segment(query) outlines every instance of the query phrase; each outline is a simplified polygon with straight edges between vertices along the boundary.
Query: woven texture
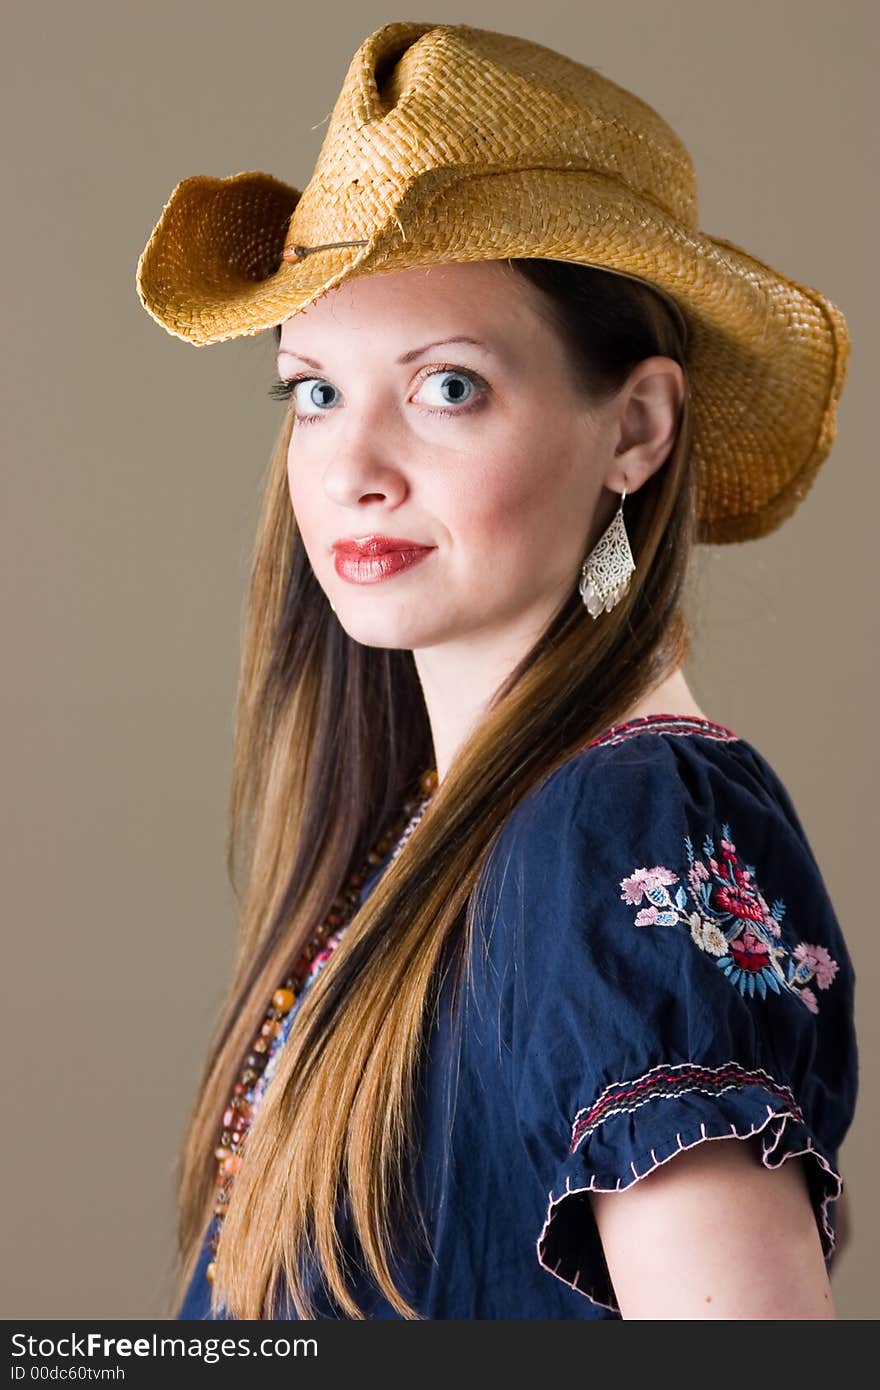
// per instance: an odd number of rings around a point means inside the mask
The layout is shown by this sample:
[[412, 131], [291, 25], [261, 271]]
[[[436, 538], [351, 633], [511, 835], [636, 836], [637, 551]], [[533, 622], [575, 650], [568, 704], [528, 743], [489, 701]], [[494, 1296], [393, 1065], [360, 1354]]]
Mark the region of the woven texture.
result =
[[645, 102], [587, 66], [528, 40], [462, 24], [388, 23], [366, 38], [351, 61], [311, 177], [302, 191], [266, 172], [248, 171], [222, 178], [198, 175], [177, 183], [138, 261], [136, 283], [142, 305], [168, 332], [198, 347], [259, 333], [277, 324], [348, 278], [444, 262], [533, 256], [582, 262], [648, 281], [679, 306], [686, 321], [697, 478], [698, 540], [713, 544], [754, 539], [776, 529], [804, 499], [836, 436], [838, 403], [849, 359], [850, 340], [843, 312], [817, 290], [791, 280], [733, 243], [698, 231], [695, 175], [690, 155], [671, 127]]

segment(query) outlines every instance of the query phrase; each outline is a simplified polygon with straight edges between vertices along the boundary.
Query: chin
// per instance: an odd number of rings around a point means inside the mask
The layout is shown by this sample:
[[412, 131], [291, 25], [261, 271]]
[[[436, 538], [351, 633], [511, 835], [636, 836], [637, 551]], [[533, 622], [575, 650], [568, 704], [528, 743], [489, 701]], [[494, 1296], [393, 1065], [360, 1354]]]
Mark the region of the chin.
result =
[[433, 626], [429, 627], [415, 615], [391, 617], [386, 621], [381, 621], [381, 615], [374, 613], [367, 618], [343, 613], [337, 608], [336, 616], [348, 635], [354, 640], [365, 646], [394, 650], [411, 650], [417, 647], [430, 646], [442, 641], [449, 635]]

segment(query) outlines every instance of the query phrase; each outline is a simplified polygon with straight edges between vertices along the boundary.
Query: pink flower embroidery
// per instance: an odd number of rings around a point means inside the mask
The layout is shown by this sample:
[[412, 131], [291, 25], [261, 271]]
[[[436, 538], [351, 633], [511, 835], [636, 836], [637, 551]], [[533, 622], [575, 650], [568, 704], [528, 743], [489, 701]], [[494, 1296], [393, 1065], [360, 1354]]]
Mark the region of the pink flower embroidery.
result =
[[818, 1014], [818, 1004], [814, 993], [809, 987], [803, 987], [799, 990], [800, 997], [809, 1010], [814, 1014]]
[[796, 959], [808, 966], [815, 975], [817, 986], [822, 989], [828, 988], [832, 982], [839, 968], [838, 963], [831, 958], [825, 947], [801, 942], [794, 949], [793, 954]]
[[626, 903], [637, 904], [641, 902], [643, 897], [656, 887], [663, 887], [678, 881], [678, 876], [662, 866], [656, 866], [652, 869], [642, 868], [636, 870], [621, 882], [621, 897]]

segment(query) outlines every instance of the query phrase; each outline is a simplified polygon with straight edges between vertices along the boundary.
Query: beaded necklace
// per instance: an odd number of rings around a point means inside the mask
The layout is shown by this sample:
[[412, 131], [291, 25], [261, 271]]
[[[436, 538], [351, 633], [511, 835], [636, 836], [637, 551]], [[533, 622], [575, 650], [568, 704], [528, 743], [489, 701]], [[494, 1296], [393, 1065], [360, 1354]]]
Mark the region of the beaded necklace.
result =
[[436, 768], [424, 772], [419, 779], [420, 796], [410, 797], [404, 802], [402, 812], [377, 840], [360, 871], [351, 873], [325, 918], [308, 941], [293, 966], [274, 993], [257, 1035], [252, 1041], [222, 1116], [219, 1144], [213, 1153], [218, 1163], [212, 1233], [209, 1239], [211, 1258], [206, 1270], [207, 1281], [213, 1284], [219, 1239], [235, 1176], [241, 1166], [245, 1141], [258, 1103], [265, 1087], [270, 1060], [274, 1061], [283, 1039], [284, 1023], [307, 986], [332, 952], [360, 904], [360, 891], [371, 870], [381, 863], [392, 850], [390, 864], [400, 853], [425, 811], [437, 786]]

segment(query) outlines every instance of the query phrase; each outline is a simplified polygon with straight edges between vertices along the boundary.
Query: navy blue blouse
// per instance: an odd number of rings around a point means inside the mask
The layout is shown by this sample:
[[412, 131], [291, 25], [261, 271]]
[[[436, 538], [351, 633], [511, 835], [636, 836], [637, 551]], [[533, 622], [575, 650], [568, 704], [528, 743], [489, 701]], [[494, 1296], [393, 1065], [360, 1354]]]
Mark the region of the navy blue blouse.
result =
[[[485, 868], [470, 963], [474, 986], [464, 988], [453, 1016], [448, 975], [431, 1031], [419, 1111], [421, 1142], [412, 1180], [432, 1240], [433, 1261], [401, 1235], [395, 1281], [423, 1317], [433, 1319], [620, 1319], [591, 1206], [589, 1191], [623, 1190], [688, 1148], [709, 1140], [759, 1135], [761, 1161], [770, 1169], [802, 1154], [822, 1249], [830, 1264], [835, 1244], [834, 1204], [842, 1189], [837, 1153], [853, 1118], [858, 1082], [853, 965], [816, 859], [786, 788], [759, 750], [720, 724], [690, 716], [651, 715], [615, 726], [543, 780], [512, 812]], [[209, 1318], [207, 1240], [179, 1317]], [[397, 1319], [398, 1315], [365, 1277], [351, 1289], [369, 1319]], [[318, 1317], [339, 1317], [339, 1309], [320, 1288]], [[285, 1294], [275, 1307], [278, 1318], [297, 1318]], [[380, 878], [391, 854], [364, 884], [364, 898]]]

